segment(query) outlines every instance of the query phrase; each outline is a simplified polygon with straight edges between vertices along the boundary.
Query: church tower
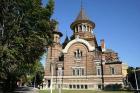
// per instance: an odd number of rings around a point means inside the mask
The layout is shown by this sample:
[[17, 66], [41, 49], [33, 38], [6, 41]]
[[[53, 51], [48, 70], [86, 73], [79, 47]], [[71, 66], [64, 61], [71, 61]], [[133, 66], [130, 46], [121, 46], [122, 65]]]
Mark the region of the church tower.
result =
[[[59, 58], [61, 54], [62, 49], [62, 45], [60, 43], [60, 37], [64, 36], [63, 35], [62, 33], [58, 31], [58, 28], [56, 24], [55, 30], [53, 32], [53, 44], [52, 45], [48, 47], [48, 51], [47, 54], [48, 52], [47, 56], [47, 60], [45, 68], [45, 75], [51, 75], [51, 66], [53, 63], [57, 63], [59, 60]], [[55, 71], [56, 67], [55, 64], [53, 68]], [[56, 73], [53, 74], [56, 75]]]
[[97, 44], [96, 38], [93, 32], [93, 30], [95, 27], [95, 23], [90, 20], [86, 14], [83, 7], [81, 5], [81, 9], [77, 17], [74, 22], [73, 21], [70, 27], [73, 31], [73, 36], [75, 39], [78, 35], [79, 37], [80, 38], [86, 40], [90, 43], [96, 47], [97, 45]]

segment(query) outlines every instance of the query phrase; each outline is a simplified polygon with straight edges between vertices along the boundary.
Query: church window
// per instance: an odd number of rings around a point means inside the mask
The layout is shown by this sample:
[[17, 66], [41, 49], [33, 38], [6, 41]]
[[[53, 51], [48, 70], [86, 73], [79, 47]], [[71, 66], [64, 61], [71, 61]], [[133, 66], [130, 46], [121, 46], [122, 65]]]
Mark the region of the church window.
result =
[[82, 25], [80, 25], [80, 31], [82, 31]]
[[101, 89], [101, 85], [98, 85], [98, 89]]
[[75, 76], [83, 76], [84, 74], [84, 68], [78, 67], [74, 67], [72, 70], [72, 75]]
[[81, 67], [82, 71], [82, 75], [84, 75], [84, 69], [82, 68]]
[[85, 88], [83, 87], [85, 86], [81, 85], [81, 89]]
[[77, 74], [79, 77], [80, 73], [80, 69], [77, 69]]
[[97, 75], [101, 75], [101, 67], [97, 67]]
[[72, 85], [69, 85], [70, 89], [72, 88]]
[[85, 85], [85, 89], [87, 89], [87, 85]]
[[73, 69], [73, 74], [75, 77], [75, 69]]
[[79, 86], [79, 85], [77, 85], [77, 89], [81, 88]]
[[86, 31], [86, 25], [84, 25], [83, 28], [84, 31]]
[[114, 67], [110, 67], [111, 73], [111, 75], [114, 75], [115, 73], [115, 68]]
[[81, 52], [78, 48], [74, 53], [75, 58], [77, 59], [81, 59], [82, 55], [82, 50]]
[[77, 32], [76, 30], [77, 33], [78, 31], [78, 27], [76, 27]]
[[78, 32], [78, 27], [75, 27], [75, 32]]
[[76, 85], [73, 85], [73, 88], [76, 88]]
[[89, 26], [87, 26], [87, 31], [89, 31]]

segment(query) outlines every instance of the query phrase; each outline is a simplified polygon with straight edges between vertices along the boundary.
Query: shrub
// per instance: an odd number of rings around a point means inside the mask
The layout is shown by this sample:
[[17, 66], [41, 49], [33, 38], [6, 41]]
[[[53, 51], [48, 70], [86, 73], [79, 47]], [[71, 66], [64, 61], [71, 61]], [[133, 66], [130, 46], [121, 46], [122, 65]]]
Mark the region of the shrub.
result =
[[104, 88], [104, 90], [111, 91], [115, 91], [123, 89], [122, 88], [122, 84], [109, 84], [110, 85], [106, 85]]

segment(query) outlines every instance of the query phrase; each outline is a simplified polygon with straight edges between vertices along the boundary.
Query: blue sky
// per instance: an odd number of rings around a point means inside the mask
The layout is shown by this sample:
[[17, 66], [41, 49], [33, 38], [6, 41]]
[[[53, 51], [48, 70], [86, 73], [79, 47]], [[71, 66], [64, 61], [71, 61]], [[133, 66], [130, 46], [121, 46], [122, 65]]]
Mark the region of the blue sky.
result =
[[[106, 43], [106, 47], [109, 48], [110, 48], [119, 53], [120, 60], [121, 60], [126, 63], [130, 66], [135, 66], [133, 67], [140, 66], [140, 0], [83, 0], [83, 6], [85, 10], [88, 17], [94, 22], [95, 22], [96, 26], [94, 30], [98, 43], [99, 44], [100, 43], [100, 39], [104, 39]], [[61, 40], [62, 43], [67, 33], [67, 35], [70, 36], [72, 35], [72, 31], [70, 28], [70, 24], [74, 21], [78, 14], [80, 10], [81, 2], [81, 0], [55, 0], [55, 9], [52, 18], [56, 19], [59, 23], [59, 29], [63, 34], [64, 35], [62, 39]], [[43, 0], [43, 1], [44, 6], [47, 2], [47, 0]], [[43, 59], [41, 61], [43, 64], [45, 61], [44, 56]]]

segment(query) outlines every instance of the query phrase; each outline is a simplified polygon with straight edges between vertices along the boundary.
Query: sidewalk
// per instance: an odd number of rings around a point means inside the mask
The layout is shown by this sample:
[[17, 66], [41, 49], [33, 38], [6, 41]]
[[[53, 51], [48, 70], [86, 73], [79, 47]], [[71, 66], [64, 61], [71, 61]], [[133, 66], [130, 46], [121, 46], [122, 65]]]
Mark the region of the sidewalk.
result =
[[14, 92], [15, 93], [39, 93], [39, 90], [37, 88], [29, 87], [21, 87], [17, 88]]

